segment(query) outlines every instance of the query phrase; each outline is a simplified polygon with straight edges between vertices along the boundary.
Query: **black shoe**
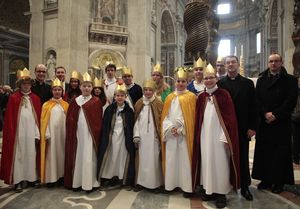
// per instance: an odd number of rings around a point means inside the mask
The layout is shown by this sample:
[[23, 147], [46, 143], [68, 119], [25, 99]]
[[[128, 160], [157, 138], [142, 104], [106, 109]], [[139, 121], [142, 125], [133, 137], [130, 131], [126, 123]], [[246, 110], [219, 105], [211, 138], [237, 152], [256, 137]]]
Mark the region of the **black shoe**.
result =
[[40, 188], [41, 187], [40, 182], [39, 180], [38, 180], [34, 182], [33, 185], [34, 188]]
[[204, 193], [202, 193], [201, 192], [200, 197], [202, 201], [207, 201], [216, 200], [216, 195], [214, 194], [209, 195]]
[[144, 189], [143, 188], [141, 185], [136, 185], [133, 190], [134, 192], [138, 192]]
[[21, 193], [23, 190], [21, 183], [19, 183], [15, 185], [15, 192], [17, 193]]
[[191, 198], [193, 194], [193, 193], [188, 192], [184, 192], [183, 195], [184, 198]]
[[251, 201], [253, 200], [253, 197], [248, 187], [244, 188], [241, 189], [241, 194], [246, 200]]
[[75, 188], [71, 189], [74, 191], [72, 192], [77, 192], [81, 191], [82, 188], [80, 187]]
[[268, 183], [266, 183], [263, 181], [262, 181], [257, 185], [257, 189], [260, 190], [262, 190], [271, 189], [272, 185]]
[[283, 185], [277, 185], [275, 184], [272, 189], [272, 193], [279, 194], [283, 192], [284, 190], [283, 189]]
[[56, 183], [46, 183], [47, 188], [51, 188], [55, 187]]
[[225, 195], [217, 194], [217, 198], [215, 204], [217, 208], [223, 208], [227, 206], [226, 196]]

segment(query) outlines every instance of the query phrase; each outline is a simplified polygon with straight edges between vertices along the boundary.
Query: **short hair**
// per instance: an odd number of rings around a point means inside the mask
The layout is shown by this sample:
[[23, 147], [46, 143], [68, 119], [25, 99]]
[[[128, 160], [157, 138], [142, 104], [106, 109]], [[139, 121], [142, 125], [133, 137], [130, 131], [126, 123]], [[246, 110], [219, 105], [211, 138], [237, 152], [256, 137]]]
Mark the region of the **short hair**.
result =
[[227, 58], [235, 58], [238, 64], [239, 62], [239, 60], [237, 56], [233, 55], [228, 55], [227, 57], [226, 55], [224, 62], [226, 63]]
[[38, 68], [43, 67], [43, 69], [44, 67], [47, 72], [47, 67], [43, 64], [37, 64], [35, 67], [35, 73], [37, 69]]
[[270, 57], [272, 55], [276, 55], [280, 57], [280, 61], [282, 62], [283, 61], [282, 57], [279, 53], [275, 52], [273, 52], [268, 56]]
[[65, 72], [66, 74], [66, 70], [63, 66], [59, 66], [55, 68], [55, 72], [56, 74], [57, 69], [62, 68]]
[[116, 70], [116, 65], [112, 64], [108, 64], [105, 68], [105, 71], [106, 73], [108, 68], [113, 68], [115, 72]]

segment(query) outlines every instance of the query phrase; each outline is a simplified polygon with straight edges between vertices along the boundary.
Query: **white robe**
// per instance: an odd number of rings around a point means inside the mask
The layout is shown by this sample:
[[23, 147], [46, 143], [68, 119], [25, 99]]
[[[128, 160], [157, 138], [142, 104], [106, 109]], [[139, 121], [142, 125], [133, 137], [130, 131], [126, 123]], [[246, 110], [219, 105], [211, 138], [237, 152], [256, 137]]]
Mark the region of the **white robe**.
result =
[[57, 103], [51, 110], [50, 117], [46, 131], [47, 148], [46, 155], [46, 162], [45, 183], [54, 183], [60, 178], [64, 176], [65, 143], [66, 131], [65, 127], [66, 121], [66, 115], [62, 106]]
[[38, 126], [37, 126], [33, 112], [33, 107], [30, 101], [30, 97], [24, 95], [21, 102], [20, 114], [17, 132], [16, 135], [17, 136], [16, 140], [16, 144], [13, 169], [13, 183], [16, 184], [22, 181], [26, 181], [33, 182], [38, 180], [36, 162], [36, 148], [35, 139], [40, 139], [40, 135]]
[[[108, 155], [107, 159], [104, 163], [103, 170], [101, 177], [102, 178], [110, 179], [116, 175], [119, 179], [123, 179], [125, 171], [126, 160], [128, 156], [128, 153], [125, 144], [125, 137], [123, 124], [123, 120], [120, 114], [117, 113], [114, 127], [111, 142], [107, 148], [108, 150], [106, 151]], [[119, 106], [117, 112], [121, 112], [123, 109], [125, 105], [124, 105], [120, 107]]]
[[113, 100], [114, 96], [114, 92], [117, 86], [116, 79], [117, 78], [112, 78], [114, 79], [106, 79], [104, 82], [104, 90], [108, 103], [111, 104]]
[[[96, 151], [95, 151], [91, 134], [89, 130], [85, 116], [81, 108], [80, 108], [78, 120], [77, 125], [77, 147], [75, 163], [73, 179], [73, 183], [72, 187], [77, 188], [81, 186], [83, 190], [90, 190], [94, 187], [99, 187], [100, 185], [96, 177], [97, 161]], [[76, 98], [76, 102], [80, 107], [90, 100], [92, 96], [85, 98], [82, 95]]]
[[207, 102], [207, 104], [204, 113], [203, 123], [201, 129], [201, 167], [200, 180], [201, 184], [206, 191], [206, 194], [218, 193], [219, 194], [225, 194], [229, 193], [231, 189], [230, 180], [230, 173], [229, 150], [225, 150], [225, 144], [227, 141], [222, 128], [219, 120], [217, 114], [214, 104], [213, 104], [212, 100]]
[[160, 155], [160, 142], [157, 136], [153, 119], [153, 115], [151, 109], [150, 103], [144, 99], [144, 103], [145, 105], [141, 111], [138, 117], [134, 127], [134, 138], [140, 138], [139, 145], [139, 151], [138, 149], [139, 157], [139, 163], [137, 180], [137, 184], [147, 188], [152, 189], [159, 187], [163, 184], [162, 173], [162, 169]]
[[[173, 190], [174, 188], [179, 187], [185, 192], [192, 192], [191, 164], [190, 163], [187, 144], [185, 136], [185, 132], [184, 121], [183, 116], [178, 97], [175, 97], [172, 102], [170, 108], [168, 112], [168, 116], [164, 119], [163, 124], [164, 136], [163, 140], [166, 141], [166, 146], [165, 160], [166, 158], [165, 167], [165, 189], [169, 191]], [[175, 137], [172, 135], [171, 130], [174, 127], [178, 128], [179, 136]]]
[[204, 83], [203, 82], [199, 83], [198, 84], [196, 80], [194, 80], [193, 83], [194, 86], [197, 91], [199, 92], [198, 95], [204, 91], [205, 87]]

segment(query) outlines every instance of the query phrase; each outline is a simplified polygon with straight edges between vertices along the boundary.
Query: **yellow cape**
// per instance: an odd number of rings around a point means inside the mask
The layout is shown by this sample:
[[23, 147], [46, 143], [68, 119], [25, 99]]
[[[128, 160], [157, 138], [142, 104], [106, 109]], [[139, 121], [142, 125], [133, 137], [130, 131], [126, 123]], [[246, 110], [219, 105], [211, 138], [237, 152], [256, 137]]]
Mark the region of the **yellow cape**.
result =
[[[185, 130], [189, 156], [190, 162], [191, 165], [192, 161], [193, 145], [194, 137], [194, 133], [195, 115], [196, 101], [197, 97], [192, 93], [189, 91], [187, 91], [182, 94], [178, 95], [174, 92], [169, 95], [166, 99], [166, 100], [164, 104], [162, 115], [161, 122], [162, 125], [164, 119], [167, 117], [169, 110], [170, 109], [172, 100], [177, 96], [178, 96], [181, 109], [183, 114]], [[163, 172], [165, 175], [165, 142], [162, 140], [161, 144], [162, 144], [162, 164]], [[163, 135], [164, 131], [162, 129], [161, 134], [161, 140], [162, 138], [163, 140]]]
[[[46, 148], [47, 144], [45, 136], [46, 134], [46, 130], [49, 121], [52, 108], [59, 102], [59, 103], [63, 108], [66, 115], [69, 104], [63, 100], [61, 99], [59, 100], [50, 100], [45, 103], [44, 104], [42, 108], [41, 119], [41, 125], [40, 129], [41, 133], [41, 139], [40, 143], [41, 149], [41, 182], [44, 183], [45, 183], [45, 166], [46, 152]], [[64, 128], [66, 127], [61, 127]]]

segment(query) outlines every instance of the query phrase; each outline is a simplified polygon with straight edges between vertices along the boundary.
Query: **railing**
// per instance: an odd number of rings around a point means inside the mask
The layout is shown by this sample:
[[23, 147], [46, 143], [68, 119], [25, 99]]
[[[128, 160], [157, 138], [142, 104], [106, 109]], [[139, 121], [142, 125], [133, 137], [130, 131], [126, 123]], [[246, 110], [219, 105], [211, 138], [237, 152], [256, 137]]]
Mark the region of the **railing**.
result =
[[91, 26], [90, 30], [93, 31], [105, 32], [116, 33], [127, 35], [128, 34], [128, 30], [127, 27], [116, 25], [106, 24], [97, 22], [93, 22], [91, 25]]

